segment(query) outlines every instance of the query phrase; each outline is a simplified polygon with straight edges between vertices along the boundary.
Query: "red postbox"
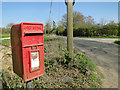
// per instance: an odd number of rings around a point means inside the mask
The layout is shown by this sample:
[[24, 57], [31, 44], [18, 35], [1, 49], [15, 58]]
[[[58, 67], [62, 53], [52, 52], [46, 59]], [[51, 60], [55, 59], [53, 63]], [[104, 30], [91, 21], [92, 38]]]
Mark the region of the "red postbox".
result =
[[43, 24], [39, 23], [28, 23], [24, 22], [22, 23], [13, 25], [11, 29], [11, 43], [12, 53], [13, 67], [13, 71], [18, 75], [23, 78], [25, 82], [29, 81], [29, 80], [42, 76], [40, 75], [44, 75], [44, 45], [43, 28]]

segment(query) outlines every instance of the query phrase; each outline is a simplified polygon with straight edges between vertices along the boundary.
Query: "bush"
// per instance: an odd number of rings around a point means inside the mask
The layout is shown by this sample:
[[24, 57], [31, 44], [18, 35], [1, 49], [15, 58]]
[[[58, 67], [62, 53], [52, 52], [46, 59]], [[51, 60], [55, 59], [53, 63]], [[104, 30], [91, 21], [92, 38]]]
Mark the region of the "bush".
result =
[[80, 73], [87, 74], [85, 73], [89, 70], [94, 71], [96, 71], [96, 65], [89, 59], [81, 53], [75, 53], [73, 59], [70, 57], [68, 52], [66, 49], [62, 51], [64, 51], [64, 57], [59, 59], [58, 62], [68, 68], [69, 66], [72, 67], [77, 68], [82, 72]]
[[[97, 26], [85, 27], [74, 28], [73, 31], [73, 33], [74, 37], [81, 36], [86, 36], [90, 37], [95, 36], [117, 36], [119, 32], [118, 31], [118, 27], [119, 26], [115, 25], [108, 24], [100, 27]], [[58, 35], [62, 35], [66, 36], [67, 34], [67, 29], [63, 30], [57, 30], [56, 33]]]
[[113, 42], [117, 44], [120, 45], [120, 41], [118, 40]]

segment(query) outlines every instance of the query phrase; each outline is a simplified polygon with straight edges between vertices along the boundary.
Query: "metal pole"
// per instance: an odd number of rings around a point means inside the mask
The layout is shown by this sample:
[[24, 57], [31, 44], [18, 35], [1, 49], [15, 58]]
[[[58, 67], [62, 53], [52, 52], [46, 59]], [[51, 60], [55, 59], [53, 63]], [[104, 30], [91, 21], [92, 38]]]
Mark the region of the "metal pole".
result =
[[26, 81], [26, 86], [27, 90], [32, 90], [32, 81], [31, 80], [27, 82]]
[[67, 5], [67, 50], [68, 50], [71, 57], [73, 58], [73, 0], [68, 0]]

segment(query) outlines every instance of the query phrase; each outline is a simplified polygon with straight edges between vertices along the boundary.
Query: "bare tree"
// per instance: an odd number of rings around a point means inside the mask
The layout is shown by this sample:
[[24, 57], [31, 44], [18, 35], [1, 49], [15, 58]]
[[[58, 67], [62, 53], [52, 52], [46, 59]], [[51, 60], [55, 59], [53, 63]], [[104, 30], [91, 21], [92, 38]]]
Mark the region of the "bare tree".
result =
[[76, 28], [83, 27], [85, 24], [84, 17], [80, 12], [74, 11], [73, 14], [73, 27]]
[[[84, 27], [85, 26], [85, 22], [84, 17], [80, 12], [74, 11], [73, 14], [73, 27], [75, 28]], [[64, 14], [62, 18], [61, 23], [65, 26], [63, 27], [67, 28], [67, 14]]]
[[46, 31], [45, 32], [49, 34], [51, 30], [51, 26], [52, 26], [51, 20], [49, 20], [46, 22], [45, 29]]
[[85, 20], [86, 26], [89, 26], [87, 27], [95, 25], [95, 22], [93, 18], [91, 17], [93, 16], [87, 16], [89, 17], [85, 17]]
[[6, 24], [8, 25], [5, 27], [10, 28], [12, 27], [14, 23], [8, 23], [10, 24]]
[[102, 26], [106, 25], [107, 21], [103, 18], [101, 18], [100, 23], [101, 27]]

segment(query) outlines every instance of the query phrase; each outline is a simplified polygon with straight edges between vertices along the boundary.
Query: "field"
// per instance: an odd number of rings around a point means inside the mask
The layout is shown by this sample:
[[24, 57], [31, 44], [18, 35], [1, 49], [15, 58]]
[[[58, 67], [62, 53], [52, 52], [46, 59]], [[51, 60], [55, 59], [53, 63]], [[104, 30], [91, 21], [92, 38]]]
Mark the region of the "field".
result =
[[[74, 48], [74, 58], [72, 61], [71, 58], [70, 58], [66, 49], [66, 42], [60, 38], [54, 35], [45, 35], [44, 39], [45, 43], [44, 45], [45, 59], [45, 74], [42, 76], [36, 79], [32, 80], [32, 87], [35, 88], [98, 88], [102, 87], [102, 83], [101, 78], [102, 80], [102, 74], [100, 71], [92, 61], [92, 60], [89, 59], [76, 48]], [[13, 72], [12, 65], [12, 57], [10, 45], [10, 40], [3, 40], [1, 45], [2, 47], [1, 51], [2, 53], [2, 70], [0, 73], [2, 74], [3, 84], [3, 88], [26, 88], [26, 83], [17, 75]]]

